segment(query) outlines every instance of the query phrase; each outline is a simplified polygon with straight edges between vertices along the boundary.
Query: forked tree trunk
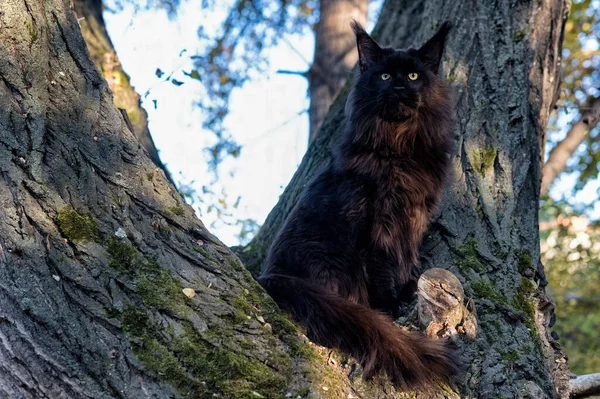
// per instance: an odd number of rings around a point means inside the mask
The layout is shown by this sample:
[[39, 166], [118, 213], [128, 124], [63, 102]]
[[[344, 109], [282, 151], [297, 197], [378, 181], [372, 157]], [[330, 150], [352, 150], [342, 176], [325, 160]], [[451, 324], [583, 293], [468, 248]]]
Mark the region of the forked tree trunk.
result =
[[125, 72], [106, 29], [105, 23], [102, 13], [102, 0], [73, 0], [73, 4], [81, 29], [82, 34], [91, 57], [107, 82], [112, 92], [115, 104], [120, 108], [126, 111], [133, 128], [133, 133], [146, 151], [153, 162], [164, 171], [168, 178], [173, 183], [170, 174], [162, 162], [149, 130], [148, 125], [148, 116], [146, 111], [141, 105], [140, 96], [131, 85], [129, 76]]
[[[422, 44], [444, 20], [450, 20], [454, 26], [447, 44], [441, 73], [454, 88], [456, 109], [454, 176], [447, 188], [441, 208], [424, 240], [421, 253], [422, 268], [440, 267], [452, 271], [464, 285], [467, 296], [473, 299], [478, 316], [479, 328], [477, 340], [463, 342], [463, 357], [466, 369], [458, 389], [464, 397], [489, 398], [535, 398], [566, 397], [568, 393], [566, 362], [559, 345], [550, 335], [553, 304], [544, 291], [545, 281], [539, 258], [538, 206], [540, 187], [541, 157], [548, 117], [558, 90], [563, 25], [568, 11], [565, 0], [516, 1], [455, 1], [451, 0], [391, 1], [385, 3], [374, 35], [381, 43], [401, 47]], [[330, 160], [331, 151], [344, 125], [343, 110], [347, 91], [343, 91], [331, 108], [319, 134], [308, 150], [298, 171], [254, 240], [240, 252], [248, 267], [255, 272], [260, 269], [267, 249], [309, 179]]]
[[356, 41], [353, 32], [348, 28], [350, 21], [354, 19], [364, 25], [366, 23], [368, 7], [368, 0], [319, 0], [319, 21], [315, 27], [315, 53], [312, 65], [307, 75], [309, 83], [310, 100], [309, 117], [310, 121], [309, 142], [314, 140], [324, 119], [328, 112], [329, 108], [350, 76], [351, 71], [358, 59], [355, 49]]

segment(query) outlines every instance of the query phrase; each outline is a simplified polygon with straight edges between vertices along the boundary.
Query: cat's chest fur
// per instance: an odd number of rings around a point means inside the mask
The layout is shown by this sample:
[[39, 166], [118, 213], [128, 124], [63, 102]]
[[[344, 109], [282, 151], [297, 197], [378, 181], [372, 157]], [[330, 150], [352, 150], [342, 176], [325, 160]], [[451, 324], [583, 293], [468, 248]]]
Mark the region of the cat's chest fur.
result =
[[371, 220], [370, 237], [372, 246], [383, 250], [398, 259], [406, 259], [416, 263], [416, 256], [415, 249], [427, 227], [430, 216], [439, 196], [441, 180], [427, 170], [427, 164], [409, 157], [394, 159], [389, 159], [382, 163], [375, 173], [376, 189], [371, 198]]

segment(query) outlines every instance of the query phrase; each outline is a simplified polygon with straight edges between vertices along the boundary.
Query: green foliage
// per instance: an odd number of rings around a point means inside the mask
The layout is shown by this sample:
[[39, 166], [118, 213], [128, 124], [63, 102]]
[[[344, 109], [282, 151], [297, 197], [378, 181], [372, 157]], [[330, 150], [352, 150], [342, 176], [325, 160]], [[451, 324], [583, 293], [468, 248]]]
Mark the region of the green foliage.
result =
[[186, 200], [191, 205], [198, 209], [201, 217], [205, 214], [216, 214], [217, 218], [208, 226], [214, 230], [218, 230], [220, 226], [234, 226], [239, 228], [238, 238], [241, 246], [249, 243], [257, 232], [260, 226], [256, 220], [248, 218], [242, 219], [236, 216], [236, 212], [239, 208], [241, 203], [241, 197], [237, 197], [233, 202], [229, 197], [224, 188], [220, 192], [216, 192], [208, 185], [203, 185], [200, 193], [190, 184], [180, 183], [180, 193]]
[[545, 266], [551, 296], [556, 302], [556, 311], [557, 320], [554, 329], [560, 334], [561, 342], [569, 358], [569, 367], [572, 372], [578, 374], [594, 373], [600, 371], [600, 342], [597, 335], [600, 330], [600, 309], [598, 305], [600, 297], [600, 226], [596, 223], [591, 223], [587, 217], [576, 212], [566, 204], [546, 201], [540, 216], [542, 261]]
[[69, 240], [83, 242], [96, 241], [100, 241], [100, 235], [94, 218], [89, 214], [82, 214], [78, 212], [70, 206], [65, 206], [59, 210], [57, 219], [61, 231]]

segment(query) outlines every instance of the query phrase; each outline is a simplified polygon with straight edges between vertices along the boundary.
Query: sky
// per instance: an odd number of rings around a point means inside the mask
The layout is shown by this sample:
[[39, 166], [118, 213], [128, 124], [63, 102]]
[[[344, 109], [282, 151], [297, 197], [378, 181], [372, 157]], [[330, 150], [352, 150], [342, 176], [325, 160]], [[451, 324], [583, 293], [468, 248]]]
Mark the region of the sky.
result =
[[[219, 3], [209, 19], [201, 12], [196, 1], [183, 2], [176, 18], [170, 19], [164, 11], [148, 11], [127, 4], [121, 12], [104, 12], [107, 28], [124, 69], [131, 78], [131, 83], [142, 96], [142, 102], [149, 115], [149, 128], [161, 158], [177, 182], [192, 186], [199, 193], [213, 178], [207, 167], [205, 148], [214, 142], [214, 135], [202, 129], [203, 114], [195, 104], [201, 94], [201, 83], [188, 79], [183, 73], [192, 69], [191, 55], [197, 53], [199, 42], [197, 33], [200, 23], [208, 31], [216, 28], [226, 15], [228, 1]], [[236, 219], [253, 219], [262, 224], [300, 163], [308, 143], [308, 83], [302, 76], [275, 73], [279, 70], [307, 71], [314, 49], [314, 36], [306, 35], [287, 35], [286, 41], [268, 51], [270, 66], [265, 74], [232, 93], [230, 111], [225, 123], [235, 140], [244, 146], [238, 159], [229, 157], [220, 167], [218, 184], [212, 187], [213, 191], [225, 190], [230, 205], [241, 197], [239, 208], [233, 210]], [[240, 226], [229, 226], [221, 222], [215, 212], [206, 213], [207, 204], [197, 204], [202, 212], [199, 216], [212, 233], [227, 245], [238, 245]], [[157, 68], [186, 84], [178, 87], [156, 76], [155, 72]], [[381, 1], [375, 1], [371, 8], [374, 14]], [[372, 17], [367, 29], [373, 26]]]
[[[217, 28], [226, 15], [231, 0], [219, 2], [208, 18], [198, 9], [199, 0], [183, 1], [176, 17], [170, 20], [164, 11], [148, 11], [127, 4], [121, 12], [104, 12], [108, 31], [124, 68], [137, 92], [142, 95], [143, 105], [148, 112], [150, 131], [162, 158], [177, 183], [191, 186], [202, 197], [202, 187], [210, 184], [214, 177], [208, 170], [205, 148], [214, 142], [214, 134], [202, 129], [203, 113], [194, 103], [202, 96], [200, 83], [187, 78], [184, 73], [192, 70], [193, 64], [190, 57], [198, 52], [198, 28], [201, 24], [208, 33]], [[219, 182], [211, 187], [215, 192], [226, 192], [228, 204], [232, 204], [241, 196], [239, 207], [231, 210], [236, 220], [252, 219], [262, 224], [297, 168], [307, 147], [308, 127], [308, 82], [301, 76], [275, 73], [279, 70], [303, 71], [309, 68], [307, 60], [313, 60], [314, 38], [312, 34], [290, 35], [277, 46], [268, 50], [269, 67], [265, 74], [232, 93], [229, 115], [224, 123], [235, 140], [244, 146], [238, 159], [229, 158], [219, 167]], [[208, 204], [194, 203], [201, 219], [217, 237], [227, 245], [238, 245], [240, 226], [225, 225], [214, 211], [207, 213]], [[600, 218], [600, 205], [597, 200], [600, 183], [596, 180], [577, 193], [569, 202], [582, 204], [597, 203], [588, 211], [593, 220]], [[561, 177], [549, 193], [553, 199], [572, 196], [575, 175]], [[186, 84], [178, 86], [157, 77], [155, 73], [157, 68]], [[382, 0], [372, 2], [367, 28], [371, 29]], [[553, 134], [556, 138], [566, 134], [564, 130]], [[214, 196], [209, 201], [216, 201]]]
[[[164, 11], [140, 11], [130, 6], [117, 13], [105, 13], [106, 25], [122, 64], [137, 92], [142, 94], [143, 105], [148, 112], [150, 132], [164, 162], [177, 182], [189, 183], [201, 194], [201, 187], [210, 183], [213, 178], [207, 167], [205, 148], [213, 142], [214, 135], [202, 129], [203, 114], [195, 104], [201, 94], [200, 84], [185, 77], [183, 72], [192, 70], [191, 55], [195, 54], [198, 44], [197, 32], [201, 18], [196, 1], [183, 4], [176, 18], [170, 20]], [[262, 223], [296, 170], [307, 147], [308, 113], [307, 81], [300, 76], [275, 74], [278, 69], [306, 70], [309, 65], [285, 44], [270, 50], [271, 64], [269, 70], [260, 80], [249, 83], [232, 93], [230, 114], [225, 123], [238, 143], [244, 146], [238, 159], [228, 159], [220, 166], [219, 183], [212, 189], [217, 190], [225, 189], [231, 204], [238, 196], [242, 197], [235, 216], [240, 219], [252, 218]], [[225, 225], [217, 222], [210, 231], [227, 245], [237, 245], [239, 227]], [[290, 43], [308, 60], [312, 59], [313, 43], [306, 38], [290, 37]], [[155, 73], [157, 68], [186, 83], [178, 87], [157, 77]], [[218, 219], [214, 212], [199, 216], [208, 227]]]

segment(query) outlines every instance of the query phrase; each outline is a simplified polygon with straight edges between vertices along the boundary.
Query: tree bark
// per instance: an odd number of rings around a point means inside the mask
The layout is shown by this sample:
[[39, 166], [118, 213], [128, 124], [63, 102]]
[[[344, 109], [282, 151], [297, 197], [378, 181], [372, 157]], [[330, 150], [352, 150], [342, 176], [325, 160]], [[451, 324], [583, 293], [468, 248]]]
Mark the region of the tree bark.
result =
[[541, 197], [547, 193], [549, 188], [558, 175], [565, 169], [567, 162], [571, 157], [579, 146], [585, 140], [589, 133], [600, 121], [600, 98], [592, 98], [584, 107], [581, 116], [571, 128], [564, 139], [555, 146], [550, 153], [548, 159], [544, 165], [542, 172]]
[[600, 372], [595, 374], [583, 375], [576, 378], [570, 381], [571, 390], [570, 397], [574, 399], [590, 397], [594, 395], [600, 394]]
[[331, 368], [306, 344], [228, 248], [211, 235], [152, 162], [114, 104], [110, 88], [91, 59], [68, 0], [3, 0], [0, 9], [0, 398], [213, 398], [280, 398], [317, 392], [316, 397], [347, 397], [355, 386]]
[[[455, 389], [440, 396], [446, 397], [463, 396], [482, 398], [564, 398], [568, 396], [568, 379], [566, 361], [558, 343], [550, 335], [553, 303], [544, 290], [545, 282], [539, 258], [538, 205], [540, 191], [541, 159], [548, 117], [558, 91], [562, 34], [567, 11], [566, 2], [561, 0], [461, 2], [446, 0], [405, 1], [385, 2], [374, 36], [380, 43], [400, 47], [422, 44], [444, 20], [450, 20], [453, 24], [442, 67], [442, 74], [455, 90], [456, 122], [455, 130], [454, 177], [447, 187], [441, 208], [423, 242], [421, 253], [422, 270], [437, 267], [449, 270], [457, 276], [465, 289], [465, 295], [474, 301], [480, 330], [475, 341], [464, 340], [462, 349], [465, 373]], [[317, 138], [311, 145], [300, 167], [254, 240], [240, 252], [248, 267], [256, 273], [261, 268], [268, 247], [295, 203], [304, 186], [330, 159], [331, 150], [343, 129], [347, 87], [333, 104]]]
[[129, 76], [125, 73], [108, 34], [106, 28], [102, 13], [102, 0], [73, 0], [74, 9], [77, 15], [83, 37], [87, 45], [88, 50], [92, 59], [101, 72], [103, 77], [108, 83], [113, 95], [115, 103], [118, 107], [125, 110], [132, 125], [134, 134], [148, 154], [150, 158], [157, 166], [163, 170], [169, 180], [174, 184], [169, 172], [161, 160], [149, 130], [147, 113], [141, 105], [140, 97], [131, 85]]
[[351, 71], [357, 61], [356, 42], [353, 32], [349, 28], [350, 21], [354, 19], [362, 24], [366, 24], [368, 5], [368, 0], [320, 0], [319, 14], [320, 18], [315, 27], [315, 49], [313, 63], [307, 75], [309, 83], [310, 100], [309, 117], [310, 121], [309, 142], [314, 140], [324, 119], [328, 112], [329, 108], [350, 76]]

